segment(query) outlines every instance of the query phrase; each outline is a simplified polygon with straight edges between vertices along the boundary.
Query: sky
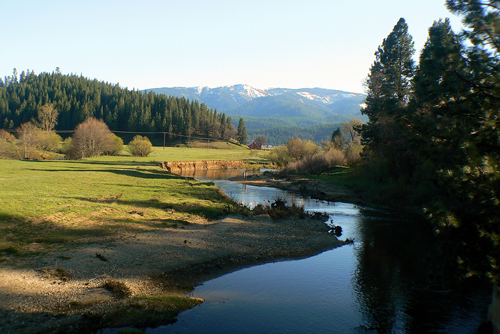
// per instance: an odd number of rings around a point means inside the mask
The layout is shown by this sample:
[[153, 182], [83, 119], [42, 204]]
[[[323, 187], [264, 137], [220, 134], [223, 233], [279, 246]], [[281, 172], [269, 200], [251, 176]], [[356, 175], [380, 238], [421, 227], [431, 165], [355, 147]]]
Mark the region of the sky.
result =
[[417, 53], [424, 46], [429, 28], [436, 19], [450, 17], [454, 31], [461, 30], [460, 20], [446, 9], [444, 0], [356, 0], [245, 0], [79, 0], [0, 0], [0, 39], [2, 47], [0, 54], [0, 77], [11, 76], [15, 67], [19, 72], [33, 70], [36, 74], [54, 71], [58, 66], [63, 74], [75, 74], [132, 89], [205, 86], [216, 87], [237, 84], [247, 84], [255, 88], [308, 88], [319, 87], [361, 93], [365, 92], [364, 81], [375, 58], [373, 54], [401, 17], [405, 18], [415, 42]]

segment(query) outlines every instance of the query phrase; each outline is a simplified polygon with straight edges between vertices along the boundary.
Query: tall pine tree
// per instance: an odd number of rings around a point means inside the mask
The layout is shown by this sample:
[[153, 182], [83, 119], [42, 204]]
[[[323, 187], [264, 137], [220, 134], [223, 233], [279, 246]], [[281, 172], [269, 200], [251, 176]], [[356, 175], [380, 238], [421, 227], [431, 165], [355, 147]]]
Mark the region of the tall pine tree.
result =
[[247, 131], [245, 126], [243, 118], [240, 118], [237, 129], [237, 139], [239, 143], [244, 145], [247, 144], [248, 139], [247, 135]]
[[393, 177], [406, 173], [411, 164], [411, 159], [405, 156], [405, 130], [400, 118], [406, 113], [406, 106], [410, 96], [411, 80], [414, 70], [414, 63], [412, 57], [415, 51], [412, 38], [408, 31], [408, 26], [402, 17], [395, 26], [393, 30], [383, 42], [375, 54], [376, 59], [370, 70], [369, 77], [367, 82], [368, 90], [366, 101], [366, 107], [362, 109], [362, 113], [368, 116], [369, 120], [361, 129], [364, 147], [364, 155], [369, 158], [371, 164], [380, 164], [387, 167]]
[[426, 206], [429, 216], [434, 222], [450, 263], [457, 264], [467, 276], [486, 276], [496, 283], [500, 282], [500, 174], [499, 170], [500, 156], [500, 72], [498, 53], [499, 29], [500, 25], [498, 1], [482, 2], [470, 0], [466, 1], [448, 1], [449, 8], [465, 17], [464, 22], [467, 28], [460, 36], [454, 35], [448, 21], [437, 22], [429, 29], [429, 38], [421, 55], [419, 67], [414, 79], [414, 96], [409, 106], [416, 111], [407, 118], [413, 134], [413, 143], [420, 147], [420, 156], [439, 188], [438, 196]]

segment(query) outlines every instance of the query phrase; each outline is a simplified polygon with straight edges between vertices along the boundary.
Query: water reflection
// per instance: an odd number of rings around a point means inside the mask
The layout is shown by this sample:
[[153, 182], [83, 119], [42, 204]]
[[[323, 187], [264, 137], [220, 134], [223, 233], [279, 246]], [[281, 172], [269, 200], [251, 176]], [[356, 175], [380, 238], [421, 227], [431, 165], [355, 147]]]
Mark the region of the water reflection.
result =
[[358, 228], [358, 236], [360, 241], [355, 248], [357, 262], [355, 275], [353, 277], [357, 301], [365, 318], [365, 324], [381, 333], [421, 333], [433, 332], [456, 333], [474, 333], [481, 321], [485, 319], [490, 298], [490, 288], [486, 286], [467, 287], [466, 289], [454, 290], [450, 288], [451, 284], [443, 284], [443, 278], [436, 275], [436, 262], [439, 262], [439, 252], [430, 226], [416, 218], [409, 220], [390, 220], [366, 218], [366, 211], [362, 210]]
[[[247, 186], [221, 179], [230, 176], [241, 175], [242, 171], [225, 171], [224, 177], [219, 174], [213, 179], [216, 185], [236, 200], [251, 207], [278, 198], [304, 206], [306, 210], [328, 213], [330, 223], [342, 227], [343, 237], [355, 238], [355, 245], [341, 247], [307, 259], [261, 265], [235, 272], [207, 282], [194, 291], [192, 295], [206, 299], [205, 303], [181, 314], [176, 324], [148, 331], [152, 333], [252, 333], [259, 332], [292, 333], [475, 333], [478, 326], [485, 318], [490, 297], [490, 288], [475, 287], [464, 290], [454, 290], [442, 285], [444, 279], [435, 275], [434, 270], [438, 252], [432, 232], [427, 224], [417, 219], [404, 217], [388, 212], [342, 203], [332, 203], [305, 198], [298, 195], [272, 188]], [[205, 179], [207, 175], [195, 177]]]
[[411, 332], [411, 324], [418, 320], [409, 312], [416, 307], [411, 294], [418, 284], [425, 284], [427, 277], [427, 261], [433, 252], [432, 233], [426, 226], [413, 221], [399, 221], [379, 219], [375, 220], [367, 218], [362, 215], [358, 230], [360, 241], [355, 250], [357, 262], [355, 275], [352, 277], [355, 283], [356, 297], [361, 310], [365, 317], [365, 324], [381, 333], [398, 332], [402, 333]]

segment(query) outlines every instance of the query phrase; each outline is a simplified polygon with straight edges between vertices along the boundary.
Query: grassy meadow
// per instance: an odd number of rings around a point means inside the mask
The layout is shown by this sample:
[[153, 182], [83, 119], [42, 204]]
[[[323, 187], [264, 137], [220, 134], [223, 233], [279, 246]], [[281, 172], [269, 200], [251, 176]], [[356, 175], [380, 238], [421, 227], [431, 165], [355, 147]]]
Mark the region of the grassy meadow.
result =
[[199, 219], [210, 219], [226, 213], [232, 202], [211, 183], [203, 183], [168, 173], [158, 167], [160, 161], [195, 160], [243, 160], [249, 162], [264, 161], [263, 152], [256, 152], [241, 148], [223, 149], [155, 147], [150, 157], [140, 158], [127, 155], [117, 156], [107, 156], [78, 160], [50, 160], [40, 161], [0, 159], [0, 260], [13, 255], [23, 255], [46, 251], [54, 247], [69, 246], [81, 243], [107, 240], [144, 231], [185, 224]]

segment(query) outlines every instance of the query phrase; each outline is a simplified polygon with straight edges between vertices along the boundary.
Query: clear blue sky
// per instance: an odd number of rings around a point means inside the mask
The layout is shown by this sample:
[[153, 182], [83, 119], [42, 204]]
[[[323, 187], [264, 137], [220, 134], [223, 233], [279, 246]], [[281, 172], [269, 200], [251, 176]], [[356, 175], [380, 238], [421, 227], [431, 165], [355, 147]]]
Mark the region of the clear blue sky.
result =
[[11, 75], [14, 67], [20, 72], [29, 69], [37, 74], [44, 71], [51, 72], [58, 66], [63, 74], [74, 73], [134, 89], [180, 86], [204, 86], [215, 87], [242, 83], [258, 88], [282, 87], [289, 88], [318, 87], [363, 92], [363, 82], [374, 59], [374, 52], [402, 16], [406, 19], [417, 50], [421, 49], [426, 41], [428, 28], [439, 18], [451, 17], [455, 30], [460, 29], [460, 20], [445, 9], [444, 0], [360, 0], [356, 1], [318, 0], [143, 0], [139, 1], [111, 0], [0, 0], [1, 30], [0, 77]]

